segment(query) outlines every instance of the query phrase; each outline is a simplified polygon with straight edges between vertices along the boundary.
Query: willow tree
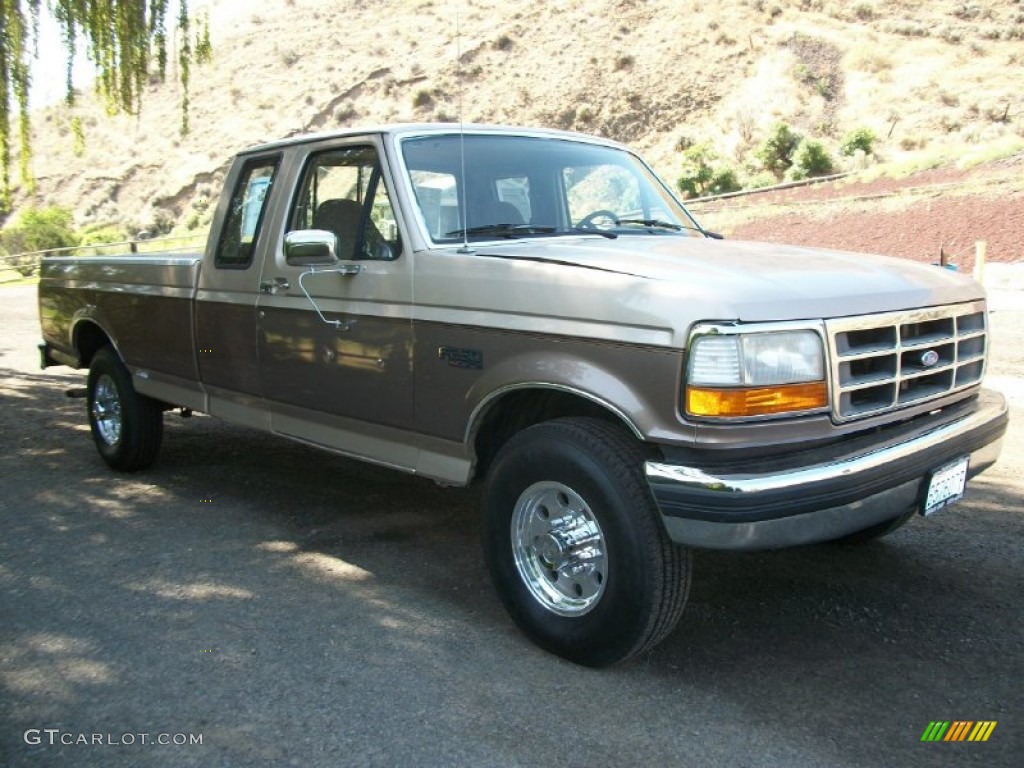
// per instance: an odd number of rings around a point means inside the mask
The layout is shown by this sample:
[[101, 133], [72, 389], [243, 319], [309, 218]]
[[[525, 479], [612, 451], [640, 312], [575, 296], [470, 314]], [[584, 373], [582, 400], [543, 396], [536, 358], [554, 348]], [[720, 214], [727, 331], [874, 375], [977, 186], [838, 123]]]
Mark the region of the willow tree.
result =
[[[154, 73], [164, 80], [168, 61], [168, 19], [172, 0], [48, 0], [48, 6], [61, 28], [63, 48], [67, 56], [66, 107], [73, 108], [75, 100], [72, 66], [76, 53], [83, 48], [96, 69], [96, 90], [112, 112], [138, 112], [147, 78]], [[31, 61], [36, 56], [40, 15], [44, 11], [41, 0], [0, 0], [0, 206], [7, 210], [10, 201], [12, 147], [17, 144], [21, 179], [30, 184], [30, 136], [29, 92], [31, 87]], [[182, 87], [182, 132], [188, 131], [188, 92], [191, 64], [209, 59], [210, 50], [208, 23], [200, 24], [193, 41], [187, 0], [177, 0], [176, 34], [179, 76]]]

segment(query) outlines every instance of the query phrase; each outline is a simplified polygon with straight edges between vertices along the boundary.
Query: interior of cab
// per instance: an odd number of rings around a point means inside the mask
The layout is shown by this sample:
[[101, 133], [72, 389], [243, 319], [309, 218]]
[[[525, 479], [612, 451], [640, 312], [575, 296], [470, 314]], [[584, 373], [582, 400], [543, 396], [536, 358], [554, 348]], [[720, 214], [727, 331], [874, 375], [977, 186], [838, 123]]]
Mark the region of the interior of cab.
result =
[[310, 158], [290, 221], [290, 230], [315, 229], [331, 232], [336, 236], [336, 255], [340, 260], [395, 259], [401, 251], [396, 221], [375, 148], [371, 146], [354, 146], [315, 154]]
[[696, 225], [666, 189], [633, 154], [611, 147], [567, 140], [520, 136], [468, 134], [462, 137], [456, 134], [408, 139], [402, 142], [403, 155], [423, 222], [434, 242], [457, 242], [464, 237], [539, 236], [588, 230], [641, 233], [634, 225], [642, 222], [654, 234], [653, 222], [661, 223], [660, 233], [679, 233]]

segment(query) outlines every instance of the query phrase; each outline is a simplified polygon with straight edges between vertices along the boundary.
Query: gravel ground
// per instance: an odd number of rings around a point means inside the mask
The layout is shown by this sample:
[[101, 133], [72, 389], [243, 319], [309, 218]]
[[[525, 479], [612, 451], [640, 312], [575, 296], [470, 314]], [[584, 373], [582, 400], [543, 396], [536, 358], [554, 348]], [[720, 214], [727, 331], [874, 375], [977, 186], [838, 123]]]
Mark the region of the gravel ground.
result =
[[970, 273], [975, 266], [976, 241], [985, 241], [987, 261], [1007, 263], [1024, 260], [1024, 153], [968, 169], [947, 166], [897, 179], [882, 177], [868, 181], [844, 180], [691, 205], [703, 225], [723, 231], [732, 239], [767, 241], [891, 255], [930, 263], [939, 261], [940, 249], [961, 271]]
[[[66, 399], [63, 390], [83, 383], [80, 373], [37, 370], [34, 288], [0, 289], [0, 424], [6, 448], [0, 459], [0, 766], [141, 766], [642, 765], [735, 766], [1017, 766], [1024, 747], [1024, 605], [1021, 566], [1024, 555], [1023, 301], [1012, 281], [1003, 286], [992, 318], [995, 353], [989, 382], [1011, 396], [1014, 420], [1001, 463], [973, 483], [966, 501], [927, 521], [919, 519], [885, 541], [854, 549], [826, 546], [744, 555], [699, 553], [690, 604], [677, 633], [645, 657], [602, 672], [576, 667], [534, 648], [515, 630], [486, 581], [479, 548], [476, 504], [471, 494], [348, 461], [202, 416], [187, 421], [170, 416], [161, 462], [151, 471], [129, 477], [106, 471], [90, 443], [82, 401]], [[930, 720], [998, 720], [987, 743], [920, 743]], [[159, 746], [160, 734], [201, 736], [202, 744]], [[103, 744], [60, 744], [95, 735]]]

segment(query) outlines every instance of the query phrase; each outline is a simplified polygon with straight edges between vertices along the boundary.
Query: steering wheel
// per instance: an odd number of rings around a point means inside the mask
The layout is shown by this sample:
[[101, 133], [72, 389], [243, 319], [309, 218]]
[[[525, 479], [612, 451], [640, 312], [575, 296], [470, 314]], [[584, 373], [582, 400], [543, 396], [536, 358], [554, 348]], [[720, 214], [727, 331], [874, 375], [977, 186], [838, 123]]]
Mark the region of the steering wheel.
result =
[[577, 223], [576, 227], [587, 229], [606, 229], [610, 227], [598, 227], [596, 221], [600, 219], [609, 219], [612, 227], [618, 223], [618, 217], [615, 212], [605, 209], [598, 209], [586, 215]]

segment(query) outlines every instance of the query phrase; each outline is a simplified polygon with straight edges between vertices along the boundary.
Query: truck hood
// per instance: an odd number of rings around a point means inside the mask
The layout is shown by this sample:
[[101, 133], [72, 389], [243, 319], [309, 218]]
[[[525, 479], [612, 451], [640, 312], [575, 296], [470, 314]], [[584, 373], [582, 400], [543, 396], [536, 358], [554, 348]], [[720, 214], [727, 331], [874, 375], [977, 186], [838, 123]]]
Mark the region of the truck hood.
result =
[[479, 255], [555, 266], [603, 272], [629, 279], [655, 283], [645, 290], [668, 295], [683, 302], [705, 319], [752, 321], [802, 320], [874, 313], [978, 300], [985, 295], [981, 286], [968, 277], [938, 267], [885, 256], [768, 243], [657, 236], [623, 236], [615, 240], [572, 239], [526, 240], [479, 249]]
[[985, 296], [982, 287], [969, 278], [942, 268], [887, 257], [763, 243], [639, 235], [611, 240], [590, 236], [521, 240], [454, 250], [422, 252], [416, 256], [415, 294], [418, 319], [673, 347], [684, 346], [694, 322], [759, 322], [815, 320], [975, 301]]

